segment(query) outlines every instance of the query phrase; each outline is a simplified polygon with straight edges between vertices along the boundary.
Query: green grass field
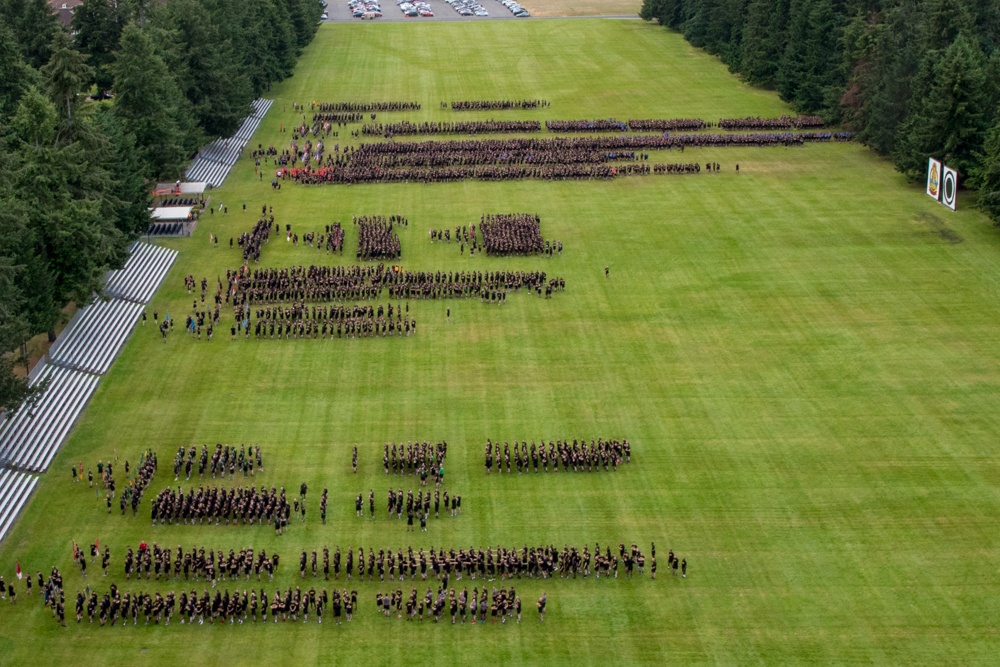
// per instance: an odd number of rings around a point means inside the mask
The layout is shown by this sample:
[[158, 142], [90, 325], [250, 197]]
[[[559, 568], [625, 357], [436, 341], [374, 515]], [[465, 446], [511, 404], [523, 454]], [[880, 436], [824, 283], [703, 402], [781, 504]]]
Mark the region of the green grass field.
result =
[[[4, 576], [11, 579], [15, 558], [30, 572], [59, 565], [66, 578], [68, 616], [83, 580], [71, 562], [70, 542], [109, 544], [119, 585], [124, 549], [144, 539], [174, 546], [259, 547], [282, 554], [281, 586], [296, 585], [298, 553], [304, 548], [513, 544], [656, 543], [661, 567], [659, 579], [518, 582], [529, 613], [521, 626], [453, 626], [387, 621], [373, 611], [378, 582], [356, 585], [363, 603], [352, 624], [108, 628], [59, 626], [35, 598], [0, 604], [0, 664], [12, 664], [376, 664], [994, 663], [1000, 647], [1000, 461], [998, 443], [1000, 244], [996, 230], [968, 206], [952, 215], [859, 145], [824, 144], [794, 148], [689, 150], [682, 159], [723, 164], [721, 175], [638, 177], [607, 182], [514, 182], [269, 188], [245, 158], [213, 198], [231, 211], [203, 218], [193, 238], [166, 242], [181, 254], [150, 308], [182, 320], [190, 304], [182, 276], [214, 278], [241, 261], [227, 240], [252, 226], [261, 203], [273, 205], [277, 221], [304, 233], [337, 219], [348, 222], [344, 259], [273, 239], [262, 256], [266, 266], [350, 261], [357, 239], [351, 215], [405, 213], [411, 224], [400, 232], [404, 265], [412, 270], [542, 269], [565, 278], [568, 287], [549, 301], [515, 293], [501, 309], [472, 301], [413, 301], [418, 335], [396, 339], [230, 342], [227, 324], [211, 344], [175, 333], [164, 346], [152, 325], [137, 329], [0, 551]], [[773, 116], [790, 111], [772, 94], [741, 85], [720, 63], [655, 25], [615, 20], [323, 25], [292, 78], [271, 91], [276, 102], [253, 142], [286, 147], [294, 100], [418, 100], [423, 111], [380, 118], [455, 119], [440, 100], [545, 97], [553, 106], [517, 118]], [[146, 501], [138, 518], [105, 515], [102, 501], [70, 480], [69, 465], [156, 449], [162, 465], [148, 495], [172, 483], [170, 460], [178, 445], [259, 442], [268, 468], [257, 483], [310, 487], [310, 520], [277, 539], [269, 528], [150, 527]], [[373, 487], [381, 511], [388, 483], [380, 468], [383, 441], [448, 440], [447, 489], [463, 494], [463, 516], [430, 522], [428, 534], [408, 534], [400, 523], [354, 518], [353, 497]], [[487, 477], [481, 465], [485, 440], [628, 436], [634, 461], [615, 473]], [[485, 212], [538, 212], [544, 235], [565, 244], [561, 258], [502, 259], [460, 256], [457, 247], [429, 243], [427, 229], [468, 224]], [[690, 562], [688, 579], [665, 576], [665, 555], [670, 546]], [[320, 526], [315, 504], [322, 486], [330, 489], [330, 523]], [[532, 604], [545, 589], [551, 614], [539, 625]], [[360, 450], [360, 471], [352, 476], [349, 451]], [[462, 114], [462, 118], [510, 117], [513, 113]], [[175, 584], [147, 585], [164, 593]]]

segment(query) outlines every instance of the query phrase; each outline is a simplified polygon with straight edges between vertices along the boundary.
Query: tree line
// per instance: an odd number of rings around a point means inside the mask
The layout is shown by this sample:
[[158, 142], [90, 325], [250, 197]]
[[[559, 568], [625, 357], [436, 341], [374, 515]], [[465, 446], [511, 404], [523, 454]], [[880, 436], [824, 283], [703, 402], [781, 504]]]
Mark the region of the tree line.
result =
[[27, 340], [45, 332], [52, 341], [65, 305], [92, 303], [108, 270], [123, 266], [130, 243], [147, 228], [151, 185], [158, 179], [177, 179], [200, 146], [214, 137], [231, 135], [250, 111], [250, 103], [277, 82], [291, 75], [299, 54], [316, 33], [322, 8], [317, 0], [87, 0], [75, 10], [70, 31], [63, 28], [45, 0], [0, 0], [0, 353], [0, 410], [14, 410], [35, 393], [14, 373], [19, 364], [27, 365]]
[[718, 56], [730, 69], [752, 84], [773, 89], [801, 112], [821, 114], [829, 123], [842, 124], [876, 152], [891, 159], [899, 171], [915, 181], [923, 181], [928, 157], [935, 157], [958, 170], [963, 183], [977, 189], [979, 205], [1000, 223], [1000, 4], [993, 0], [681, 0], [644, 0], [640, 16], [681, 32], [690, 43]]

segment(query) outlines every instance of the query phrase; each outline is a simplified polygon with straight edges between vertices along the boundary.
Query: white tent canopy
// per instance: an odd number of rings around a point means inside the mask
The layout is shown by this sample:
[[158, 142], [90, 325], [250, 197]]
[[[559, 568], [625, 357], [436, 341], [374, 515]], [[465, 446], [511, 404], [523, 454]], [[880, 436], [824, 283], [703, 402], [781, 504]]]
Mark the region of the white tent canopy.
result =
[[173, 194], [196, 195], [202, 195], [211, 186], [206, 182], [180, 182], [180, 193], [175, 193], [174, 190], [176, 183], [159, 183], [155, 186], [157, 192], [168, 190]]
[[180, 222], [189, 220], [193, 211], [193, 207], [189, 206], [180, 206], [178, 207], [160, 207], [151, 209], [151, 217], [154, 221], [161, 222]]

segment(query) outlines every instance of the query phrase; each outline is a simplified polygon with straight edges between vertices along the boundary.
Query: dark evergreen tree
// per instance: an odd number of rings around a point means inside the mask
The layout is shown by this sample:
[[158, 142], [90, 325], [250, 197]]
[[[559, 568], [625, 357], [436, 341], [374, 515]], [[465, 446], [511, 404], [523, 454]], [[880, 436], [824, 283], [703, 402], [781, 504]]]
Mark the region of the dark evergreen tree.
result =
[[921, 70], [915, 80], [910, 114], [901, 129], [902, 137], [895, 158], [896, 165], [903, 173], [915, 180], [923, 180], [928, 156], [940, 159], [964, 176], [973, 171], [991, 119], [987, 113], [987, 105], [992, 97], [990, 90], [995, 83], [987, 80], [987, 64], [977, 41], [962, 34], [942, 53], [928, 51]]
[[31, 85], [39, 85], [40, 79], [36, 71], [26, 65], [14, 39], [13, 34], [8, 27], [0, 23], [0, 123], [12, 116], [21, 97]]
[[12, 32], [26, 62], [33, 67], [39, 68], [47, 62], [51, 52], [50, 47], [55, 34], [60, 29], [57, 18], [46, 0], [0, 0], [0, 25], [7, 25]]
[[85, 55], [73, 49], [69, 36], [60, 30], [53, 41], [51, 58], [41, 71], [50, 95], [68, 126], [72, 124], [75, 111], [81, 106], [83, 100], [81, 93], [91, 80], [93, 70], [87, 64]]
[[788, 18], [789, 4], [788, 0], [750, 0], [746, 10], [746, 19], [743, 27], [739, 63], [736, 69], [751, 83], [767, 87], [775, 86], [778, 67], [783, 53]]
[[142, 174], [150, 180], [160, 177], [174, 178], [181, 171], [191, 152], [191, 119], [186, 99], [181, 93], [169, 69], [147, 34], [134, 23], [124, 28], [113, 68], [115, 97], [114, 114], [120, 120], [123, 131], [135, 137], [138, 153], [143, 166]]
[[94, 69], [93, 82], [97, 87], [98, 96], [102, 96], [112, 88], [113, 78], [110, 67], [114, 60], [114, 54], [118, 47], [121, 32], [126, 22], [128, 8], [119, 4], [116, 0], [86, 0], [74, 10], [72, 24], [75, 35], [75, 41], [78, 49], [89, 56], [88, 62]]
[[252, 93], [249, 80], [241, 68], [241, 62], [231, 36], [225, 34], [203, 3], [196, 0], [173, 0], [154, 16], [151, 23], [174, 30], [173, 44], [181, 62], [172, 67], [173, 72], [182, 74], [176, 78], [190, 105], [196, 121], [207, 136], [228, 136], [235, 132], [243, 118], [248, 114]]
[[978, 191], [978, 199], [979, 205], [996, 223], [1000, 224], [1000, 120], [988, 131], [983, 150], [977, 157], [977, 164], [971, 173], [971, 183]]

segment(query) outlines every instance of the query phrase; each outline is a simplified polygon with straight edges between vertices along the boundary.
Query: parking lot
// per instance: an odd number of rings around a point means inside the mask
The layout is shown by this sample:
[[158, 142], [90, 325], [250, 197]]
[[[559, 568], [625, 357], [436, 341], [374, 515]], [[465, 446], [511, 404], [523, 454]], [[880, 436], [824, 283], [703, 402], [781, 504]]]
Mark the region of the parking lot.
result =
[[[438, 21], [476, 21], [499, 20], [527, 20], [527, 18], [515, 17], [508, 8], [503, 5], [497, 0], [470, 0], [470, 4], [478, 4], [488, 12], [489, 16], [463, 16], [444, 0], [420, 0], [429, 7], [434, 16], [406, 16], [399, 8], [394, 0], [381, 0], [379, 4], [382, 12], [382, 17], [371, 20], [378, 22], [391, 21], [410, 21], [415, 22]], [[340, 22], [353, 21], [366, 23], [370, 21], [353, 16], [347, 0], [331, 0], [326, 8], [328, 15], [327, 22]]]

